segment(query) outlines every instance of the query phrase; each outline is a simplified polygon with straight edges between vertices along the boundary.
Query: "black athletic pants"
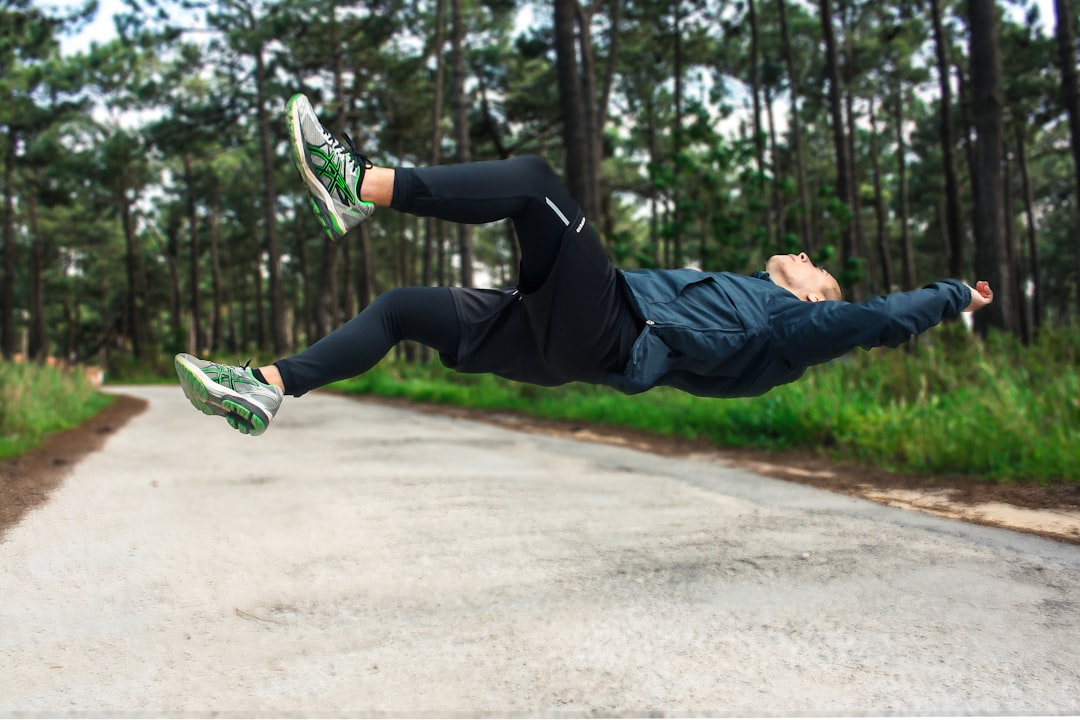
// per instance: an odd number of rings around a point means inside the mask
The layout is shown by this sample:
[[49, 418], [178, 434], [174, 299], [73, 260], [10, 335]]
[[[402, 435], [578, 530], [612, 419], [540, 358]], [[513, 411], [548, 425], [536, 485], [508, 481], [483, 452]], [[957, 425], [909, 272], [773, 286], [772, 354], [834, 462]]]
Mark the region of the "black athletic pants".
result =
[[[413, 340], [435, 349], [451, 367], [459, 360], [466, 372], [496, 372], [516, 379], [551, 384], [573, 380], [594, 380], [624, 367], [640, 327], [622, 291], [616, 272], [574, 201], [545, 160], [537, 157], [521, 157], [508, 160], [433, 167], [396, 169], [392, 207], [402, 212], [472, 225], [511, 218], [522, 252], [517, 298], [522, 306], [505, 312], [508, 303], [499, 301], [497, 312], [485, 314], [487, 296], [473, 290], [468, 302], [457, 288], [402, 287], [383, 294], [353, 319], [297, 355], [276, 361], [288, 394], [298, 396], [329, 383], [367, 372], [401, 340]], [[501, 372], [510, 354], [519, 372]]]

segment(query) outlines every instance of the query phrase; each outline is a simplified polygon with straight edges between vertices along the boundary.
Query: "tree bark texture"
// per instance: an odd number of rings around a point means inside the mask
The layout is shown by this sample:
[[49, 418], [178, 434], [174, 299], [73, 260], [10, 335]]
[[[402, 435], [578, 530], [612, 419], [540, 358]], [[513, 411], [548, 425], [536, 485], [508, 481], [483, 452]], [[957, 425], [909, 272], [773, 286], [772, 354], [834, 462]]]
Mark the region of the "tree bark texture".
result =
[[995, 293], [995, 302], [976, 315], [976, 325], [982, 329], [989, 327], [1010, 331], [1014, 330], [1012, 289], [1003, 230], [1003, 211], [1004, 197], [1002, 165], [1003, 125], [1003, 98], [997, 8], [994, 0], [967, 0], [970, 28], [971, 98], [973, 128], [975, 133], [973, 155], [975, 254], [975, 271], [978, 279], [988, 280]]

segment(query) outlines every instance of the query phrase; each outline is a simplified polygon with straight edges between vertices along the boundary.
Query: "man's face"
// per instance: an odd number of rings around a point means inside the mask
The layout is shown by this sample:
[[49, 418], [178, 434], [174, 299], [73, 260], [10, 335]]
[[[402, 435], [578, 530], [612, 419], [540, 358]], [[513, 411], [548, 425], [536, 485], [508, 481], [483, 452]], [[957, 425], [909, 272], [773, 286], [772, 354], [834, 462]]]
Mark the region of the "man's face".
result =
[[804, 300], [818, 300], [822, 299], [837, 300], [841, 299], [841, 291], [835, 278], [827, 271], [814, 265], [805, 252], [797, 254], [774, 255], [767, 260], [765, 269], [777, 284], [787, 288]]

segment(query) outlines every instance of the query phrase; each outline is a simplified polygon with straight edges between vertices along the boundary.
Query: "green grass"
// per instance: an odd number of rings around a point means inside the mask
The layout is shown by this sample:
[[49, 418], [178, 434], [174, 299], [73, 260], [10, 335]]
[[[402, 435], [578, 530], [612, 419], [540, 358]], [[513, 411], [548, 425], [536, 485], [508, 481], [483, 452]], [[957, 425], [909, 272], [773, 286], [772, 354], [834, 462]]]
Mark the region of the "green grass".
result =
[[702, 399], [664, 388], [629, 397], [608, 389], [578, 383], [554, 389], [532, 387], [491, 377], [451, 373], [435, 364], [420, 366], [384, 362], [372, 372], [334, 386], [345, 392], [407, 398], [427, 402], [518, 411], [542, 417], [583, 421], [711, 442], [718, 446], [817, 450], [833, 457], [892, 469], [944, 475], [967, 475], [992, 481], [1018, 481], [1051, 484], [1080, 482], [1080, 331], [1046, 333], [1036, 345], [1025, 348], [1007, 336], [993, 336], [985, 342], [970, 338], [958, 324], [925, 335], [914, 350], [857, 351], [833, 363], [810, 369], [803, 379], [757, 398], [729, 400]]
[[77, 426], [102, 410], [114, 401], [114, 397], [99, 392], [79, 373], [35, 365], [0, 362], [0, 460], [20, 455], [41, 444], [48, 434]]

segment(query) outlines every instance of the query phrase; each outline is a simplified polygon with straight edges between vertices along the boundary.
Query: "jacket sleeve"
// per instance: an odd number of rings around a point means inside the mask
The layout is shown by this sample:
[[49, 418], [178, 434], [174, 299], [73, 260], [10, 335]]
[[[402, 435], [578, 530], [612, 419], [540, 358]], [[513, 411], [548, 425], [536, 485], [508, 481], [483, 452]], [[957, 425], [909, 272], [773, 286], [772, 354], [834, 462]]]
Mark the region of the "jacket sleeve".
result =
[[840, 356], [856, 347], [870, 348], [884, 345], [894, 347], [947, 319], [957, 317], [970, 302], [970, 291], [965, 283], [957, 280], [943, 280], [919, 290], [882, 296], [859, 303], [827, 301], [813, 303], [803, 302], [791, 312], [780, 314], [774, 327], [775, 348], [789, 363], [806, 366], [821, 363]]

